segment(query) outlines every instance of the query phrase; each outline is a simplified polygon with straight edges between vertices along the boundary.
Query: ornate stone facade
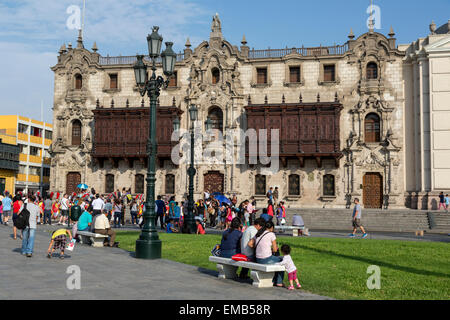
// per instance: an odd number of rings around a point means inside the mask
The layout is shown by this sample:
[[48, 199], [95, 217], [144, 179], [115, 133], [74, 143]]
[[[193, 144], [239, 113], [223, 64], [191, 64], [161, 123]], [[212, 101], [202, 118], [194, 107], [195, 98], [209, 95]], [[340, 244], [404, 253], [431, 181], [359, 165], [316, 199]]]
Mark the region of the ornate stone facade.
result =
[[[250, 105], [280, 105], [299, 104], [298, 108], [309, 106], [317, 111], [320, 103], [338, 102], [342, 109], [337, 120], [341, 156], [336, 159], [323, 158], [319, 152], [315, 158], [303, 158], [301, 152], [286, 158], [278, 173], [267, 175], [263, 165], [236, 164], [236, 160], [196, 166], [195, 197], [201, 196], [206, 184], [218, 185], [223, 176], [223, 189], [226, 194], [236, 194], [239, 199], [254, 197], [264, 200], [264, 194], [257, 195], [256, 191], [265, 179], [263, 189], [278, 186], [281, 199], [286, 199], [289, 207], [346, 207], [351, 197], [360, 197], [366, 207], [404, 207], [404, 112], [403, 61], [405, 53], [397, 49], [393, 31], [387, 37], [372, 30], [356, 39], [352, 32], [346, 44], [341, 46], [274, 50], [250, 50], [244, 36], [240, 49], [223, 39], [221, 20], [215, 15], [212, 23], [210, 39], [193, 50], [188, 40], [183, 54], [178, 57], [176, 68], [176, 83], [160, 94], [160, 106], [175, 106], [182, 110], [181, 127], [187, 130], [190, 126], [188, 108], [192, 103], [199, 107], [197, 127], [202, 128], [208, 116], [215, 117], [215, 125], [224, 132], [230, 129], [248, 129], [246, 108]], [[142, 100], [137, 90], [132, 67], [135, 57], [100, 57], [95, 44], [92, 51], [86, 50], [80, 37], [76, 48], [61, 48], [57, 65], [52, 68], [55, 74], [54, 132], [51, 190], [66, 191], [69, 173], [79, 173], [81, 181], [101, 192], [106, 192], [106, 175], [113, 175], [114, 188], [131, 187], [132, 191], [136, 190], [136, 175], [146, 175], [145, 162], [105, 161], [103, 165], [93, 159], [95, 140], [93, 109], [102, 108], [130, 108], [142, 106]], [[177, 166], [165, 159], [157, 170], [156, 194], [166, 194], [172, 178], [166, 179], [167, 175], [174, 176], [174, 193], [179, 201], [183, 199], [188, 189], [187, 167], [183, 164]], [[81, 121], [81, 143], [75, 146], [71, 141], [74, 121]], [[323, 129], [317, 124], [317, 132]], [[214, 151], [220, 152], [220, 144]]]

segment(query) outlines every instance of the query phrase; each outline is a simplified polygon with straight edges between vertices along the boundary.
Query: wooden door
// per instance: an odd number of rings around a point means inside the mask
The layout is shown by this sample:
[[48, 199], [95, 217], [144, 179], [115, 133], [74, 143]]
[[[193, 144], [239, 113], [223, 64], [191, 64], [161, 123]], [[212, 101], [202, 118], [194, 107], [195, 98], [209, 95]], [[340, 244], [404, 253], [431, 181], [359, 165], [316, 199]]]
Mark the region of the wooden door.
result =
[[78, 186], [81, 182], [81, 174], [77, 172], [72, 172], [67, 174], [66, 185], [66, 193], [70, 195], [71, 194], [77, 191], [77, 184]]
[[364, 176], [363, 183], [363, 203], [365, 208], [375, 208], [377, 209], [382, 208], [383, 194], [383, 189], [382, 184], [383, 186], [382, 180], [383, 181], [382, 177], [380, 173], [368, 173]]
[[210, 194], [214, 193], [215, 192], [223, 193], [224, 191], [224, 175], [222, 174], [218, 171], [210, 171], [204, 175], [204, 190], [208, 190]]

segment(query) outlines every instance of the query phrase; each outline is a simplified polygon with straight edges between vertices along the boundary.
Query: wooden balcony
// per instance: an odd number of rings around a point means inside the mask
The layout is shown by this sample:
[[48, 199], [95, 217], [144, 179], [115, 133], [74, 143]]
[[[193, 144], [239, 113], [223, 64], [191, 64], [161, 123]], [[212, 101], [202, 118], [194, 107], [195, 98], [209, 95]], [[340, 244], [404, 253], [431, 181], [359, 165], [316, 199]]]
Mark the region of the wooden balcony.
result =
[[[95, 134], [94, 139], [93, 157], [102, 165], [104, 160], [108, 160], [112, 162], [114, 166], [117, 166], [119, 160], [125, 160], [132, 168], [134, 160], [139, 160], [144, 164], [147, 158], [147, 144], [149, 128], [149, 108], [98, 108], [94, 110]], [[157, 158], [162, 161], [171, 158], [171, 149], [176, 146], [178, 142], [171, 140], [173, 129], [173, 120], [181, 115], [182, 111], [175, 107], [157, 107]]]
[[[301, 167], [304, 167], [304, 160], [308, 158], [316, 160], [318, 167], [322, 167], [322, 159], [333, 159], [337, 167], [339, 164], [339, 159], [343, 156], [340, 147], [340, 114], [343, 107], [339, 102], [319, 102], [315, 103], [279, 104], [250, 105], [246, 107], [247, 117], [247, 129], [255, 129], [259, 136], [259, 130], [264, 129], [268, 129], [267, 148], [268, 157], [270, 156], [271, 144], [271, 136], [270, 129], [279, 129], [279, 149], [281, 162], [285, 167], [287, 164], [287, 160], [291, 158], [298, 159]], [[248, 157], [249, 155], [248, 140], [246, 143], [246, 151]]]

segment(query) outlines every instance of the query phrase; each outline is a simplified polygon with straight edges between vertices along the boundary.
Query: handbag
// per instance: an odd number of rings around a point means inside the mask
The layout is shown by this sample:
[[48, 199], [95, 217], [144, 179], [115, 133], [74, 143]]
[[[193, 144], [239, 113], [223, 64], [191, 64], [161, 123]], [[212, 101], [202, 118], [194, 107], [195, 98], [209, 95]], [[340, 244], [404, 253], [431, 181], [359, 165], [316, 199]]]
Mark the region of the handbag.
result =
[[232, 257], [231, 259], [235, 261], [243, 261], [247, 262], [249, 261], [248, 257], [242, 254], [237, 254], [233, 256]]
[[220, 246], [218, 243], [217, 245], [215, 245], [211, 252], [212, 255], [218, 257], [220, 257], [221, 253]]

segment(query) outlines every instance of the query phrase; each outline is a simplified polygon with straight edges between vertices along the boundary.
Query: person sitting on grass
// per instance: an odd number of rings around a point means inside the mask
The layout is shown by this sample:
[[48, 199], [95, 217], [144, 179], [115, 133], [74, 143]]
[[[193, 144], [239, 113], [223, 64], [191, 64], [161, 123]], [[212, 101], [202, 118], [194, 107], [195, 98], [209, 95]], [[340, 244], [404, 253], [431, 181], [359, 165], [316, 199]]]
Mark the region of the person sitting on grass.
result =
[[60, 259], [64, 259], [64, 251], [66, 246], [67, 236], [71, 237], [70, 238], [70, 242], [72, 240], [72, 236], [70, 230], [61, 228], [57, 230], [52, 233], [52, 237], [49, 245], [47, 257], [50, 259], [51, 258], [54, 251], [59, 249], [60, 251]]
[[199, 234], [204, 235], [206, 233], [204, 229], [200, 220], [196, 219], [197, 230], [197, 234], [196, 232], [197, 236]]
[[173, 225], [173, 219], [169, 219], [169, 223], [167, 225], [166, 229], [166, 233], [177, 233], [179, 232], [177, 228], [176, 230], [174, 223]]
[[282, 255], [283, 253], [283, 259], [281, 262], [275, 263], [279, 265], [285, 266], [286, 270], [288, 274], [288, 278], [290, 285], [287, 290], [294, 290], [293, 282], [295, 281], [296, 282], [297, 290], [301, 288], [297, 275], [297, 269], [290, 255], [291, 249], [289, 245], [282, 245], [281, 250]]

